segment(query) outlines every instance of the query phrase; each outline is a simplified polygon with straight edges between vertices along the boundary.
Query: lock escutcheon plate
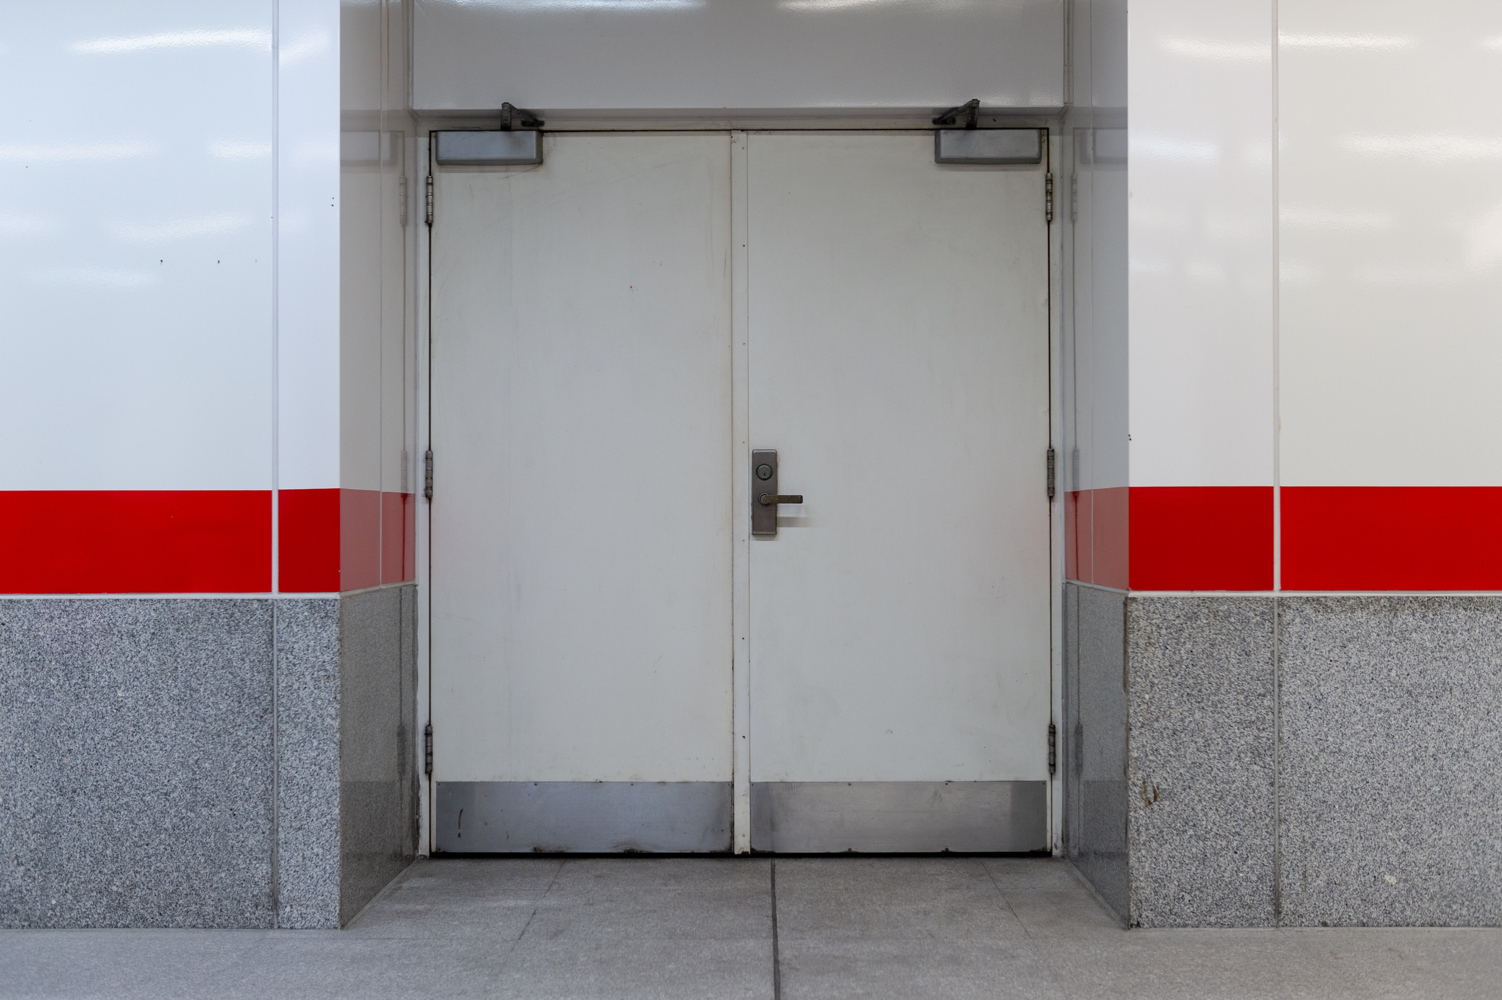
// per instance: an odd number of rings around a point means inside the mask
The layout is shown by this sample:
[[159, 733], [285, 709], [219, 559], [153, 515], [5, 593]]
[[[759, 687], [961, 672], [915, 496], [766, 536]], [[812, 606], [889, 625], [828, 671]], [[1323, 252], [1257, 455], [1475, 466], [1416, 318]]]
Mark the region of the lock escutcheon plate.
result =
[[775, 537], [777, 533], [776, 517], [778, 508], [776, 504], [764, 505], [758, 501], [762, 494], [778, 494], [778, 472], [777, 451], [769, 449], [751, 451], [751, 529], [753, 537]]

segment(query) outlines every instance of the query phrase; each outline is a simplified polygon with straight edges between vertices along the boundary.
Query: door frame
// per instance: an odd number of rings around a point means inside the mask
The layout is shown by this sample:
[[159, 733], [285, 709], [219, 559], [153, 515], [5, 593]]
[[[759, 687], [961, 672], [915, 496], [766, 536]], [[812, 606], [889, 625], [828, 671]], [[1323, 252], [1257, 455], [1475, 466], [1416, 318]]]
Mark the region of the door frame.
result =
[[[920, 131], [909, 122], [884, 128], [853, 124], [769, 121], [754, 128], [677, 121], [613, 130], [635, 132], [693, 131], [731, 134], [732, 343], [732, 436], [736, 454], [749, 454], [749, 367], [748, 258], [745, 237], [748, 227], [747, 134], [766, 132], [850, 132], [891, 133]], [[749, 616], [749, 465], [733, 458], [732, 477], [733, 720], [733, 854], [751, 851], [751, 796], [748, 747], [749, 739]], [[413, 750], [420, 779], [418, 856], [430, 856], [435, 825], [433, 783], [427, 767], [432, 704], [431, 505], [425, 500], [418, 505], [416, 520], [417, 650], [417, 717]], [[1056, 452], [1062, 440], [1063, 359], [1064, 239], [1062, 184], [1054, 177], [1054, 214], [1047, 228], [1048, 420], [1050, 445]], [[1063, 476], [1053, 497], [1044, 501], [1049, 504], [1050, 714], [1063, 746], [1063, 593], [1065, 540]], [[431, 448], [431, 355], [432, 283], [431, 226], [422, 224], [417, 233], [416, 287], [417, 339], [417, 448], [424, 452]], [[1050, 172], [1068, 160], [1067, 134], [1058, 120], [1029, 117], [1006, 125], [1044, 129], [1044, 170]], [[1052, 854], [1063, 855], [1063, 767], [1053, 767], [1048, 778], [1047, 831]], [[435, 171], [433, 132], [452, 123], [441, 119], [423, 123], [414, 151], [423, 184]], [[567, 126], [547, 131], [599, 132], [605, 129]]]

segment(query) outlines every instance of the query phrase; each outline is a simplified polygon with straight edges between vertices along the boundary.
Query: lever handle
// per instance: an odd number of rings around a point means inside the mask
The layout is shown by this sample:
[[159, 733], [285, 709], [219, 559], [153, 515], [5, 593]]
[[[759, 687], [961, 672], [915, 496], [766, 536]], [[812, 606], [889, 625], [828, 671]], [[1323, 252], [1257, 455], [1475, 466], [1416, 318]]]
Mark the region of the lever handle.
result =
[[759, 503], [765, 506], [770, 506], [778, 504], [802, 504], [804, 501], [802, 495], [778, 495], [767, 493], [762, 493], [759, 497]]

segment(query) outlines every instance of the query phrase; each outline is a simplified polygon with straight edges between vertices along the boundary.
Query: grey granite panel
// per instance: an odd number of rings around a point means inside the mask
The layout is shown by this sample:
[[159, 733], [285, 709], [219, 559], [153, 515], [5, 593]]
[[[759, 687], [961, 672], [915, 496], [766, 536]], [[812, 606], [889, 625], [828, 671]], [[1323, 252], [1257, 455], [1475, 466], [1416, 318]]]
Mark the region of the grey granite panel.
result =
[[0, 924], [15, 927], [269, 927], [272, 923], [272, 614], [269, 601], [251, 599], [5, 599], [0, 604], [0, 817]]
[[416, 856], [416, 782], [413, 747], [415, 720], [415, 585], [369, 592], [343, 598], [340, 603], [340, 667], [342, 714], [340, 721], [340, 917], [347, 922]]
[[276, 602], [278, 721], [278, 859], [277, 898], [278, 926], [292, 928], [339, 927], [340, 719], [339, 623], [340, 600], [334, 598], [281, 600]]
[[1281, 610], [1282, 682], [1281, 839], [1283, 920], [1292, 925], [1502, 925], [1502, 672], [1502, 598], [1448, 596], [1284, 597]]
[[1274, 922], [1274, 601], [1261, 597], [1157, 596], [1128, 599], [1129, 718], [1128, 815], [1132, 923], [1146, 927], [1269, 926]]
[[1071, 860], [1108, 904], [1124, 918], [1128, 910], [1126, 755], [1127, 710], [1125, 684], [1124, 635], [1125, 594], [1070, 583], [1065, 585], [1065, 725], [1060, 736], [1060, 759], [1066, 782], [1066, 850]]

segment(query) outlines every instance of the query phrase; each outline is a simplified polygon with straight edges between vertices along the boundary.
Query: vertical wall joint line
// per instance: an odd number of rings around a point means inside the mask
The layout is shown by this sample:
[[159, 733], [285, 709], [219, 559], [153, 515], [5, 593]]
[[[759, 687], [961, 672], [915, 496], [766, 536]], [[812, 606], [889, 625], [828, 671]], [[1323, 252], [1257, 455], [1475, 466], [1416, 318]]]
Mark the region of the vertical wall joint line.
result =
[[1281, 309], [1280, 268], [1280, 169], [1279, 24], [1277, 0], [1271, 0], [1271, 105], [1272, 261], [1272, 312], [1273, 508], [1273, 569], [1272, 662], [1273, 679], [1272, 785], [1273, 865], [1272, 905], [1274, 926], [1282, 926], [1281, 726], [1281, 483], [1280, 313]]
[[272, 216], [270, 257], [271, 287], [270, 293], [271, 369], [270, 457], [271, 465], [271, 592], [279, 593], [279, 387], [279, 294], [280, 206], [279, 202], [280, 152], [279, 134], [280, 122], [279, 91], [279, 0], [273, 0], [271, 11], [272, 24], [271, 67], [271, 202]]
[[[272, 31], [271, 60], [272, 102], [271, 146], [271, 200], [272, 204], [271, 289], [271, 585], [273, 595], [279, 593], [279, 337], [279, 252], [280, 246], [279, 161], [279, 69], [280, 1], [273, 0], [271, 7]], [[280, 927], [279, 867], [280, 739], [278, 601], [272, 599], [271, 604], [271, 661], [270, 668], [272, 719], [271, 745], [270, 902], [272, 928]]]
[[1280, 338], [1281, 283], [1280, 272], [1280, 134], [1278, 10], [1277, 0], [1271, 0], [1271, 119], [1272, 125], [1271, 146], [1272, 258], [1270, 262], [1272, 282], [1272, 338], [1273, 484], [1273, 591], [1281, 591], [1281, 451]]
[[1273, 718], [1272, 777], [1273, 871], [1272, 902], [1274, 926], [1282, 926], [1282, 861], [1281, 790], [1281, 598], [1275, 593], [1272, 598], [1273, 604], [1272, 626]]

